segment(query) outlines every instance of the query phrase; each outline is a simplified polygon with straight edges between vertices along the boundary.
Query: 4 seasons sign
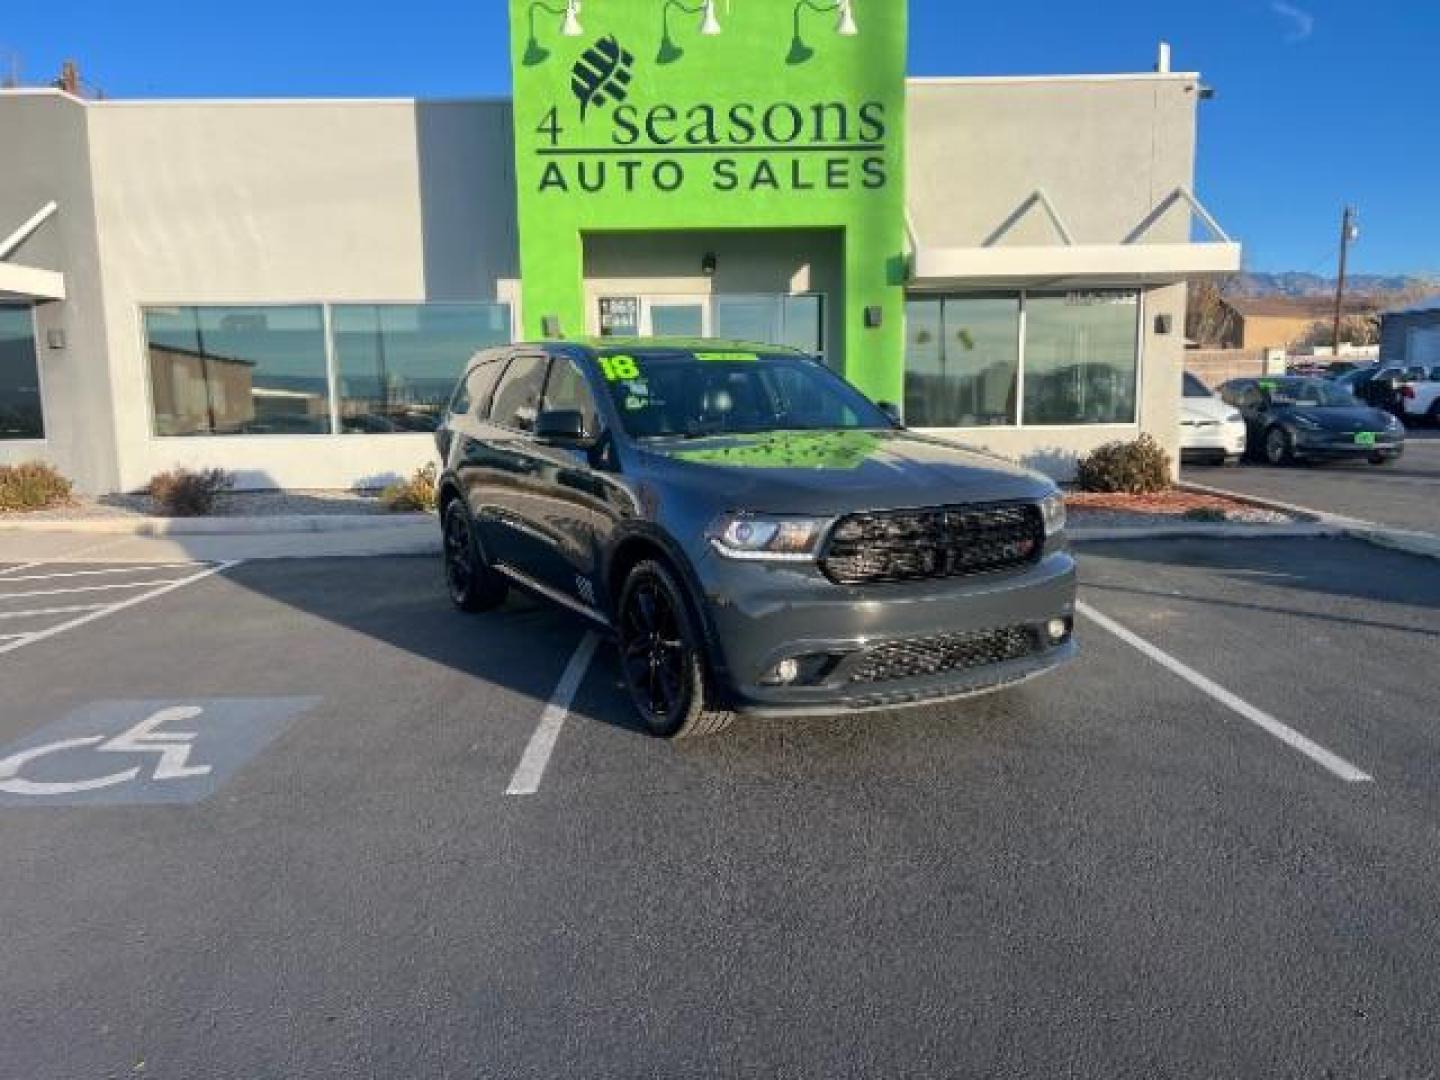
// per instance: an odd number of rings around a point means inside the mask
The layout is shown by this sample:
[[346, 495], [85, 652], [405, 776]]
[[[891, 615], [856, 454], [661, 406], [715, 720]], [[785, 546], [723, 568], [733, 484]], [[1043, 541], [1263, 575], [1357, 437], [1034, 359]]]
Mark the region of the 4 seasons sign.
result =
[[[647, 234], [688, 231], [772, 233], [777, 250], [786, 250], [782, 230], [830, 230], [843, 236], [843, 295], [829, 294], [829, 306], [841, 314], [843, 331], [827, 350], [862, 389], [891, 401], [899, 399], [904, 307], [904, 143], [907, 4], [898, 0], [744, 0], [587, 0], [581, 5], [511, 0], [516, 183], [519, 208], [523, 316], [527, 334], [580, 333], [590, 324], [583, 277], [588, 234]], [[836, 12], [847, 20], [836, 33]]]
[[885, 102], [835, 100], [713, 103], [664, 101], [645, 104], [630, 101], [636, 57], [612, 34], [586, 49], [572, 68], [570, 89], [578, 104], [578, 116], [571, 118], [566, 105], [552, 104], [535, 129], [537, 155], [544, 159], [538, 179], [538, 193], [597, 195], [614, 186], [628, 192], [680, 193], [696, 184], [718, 194], [792, 191], [880, 189], [888, 183], [886, 152], [888, 128]]

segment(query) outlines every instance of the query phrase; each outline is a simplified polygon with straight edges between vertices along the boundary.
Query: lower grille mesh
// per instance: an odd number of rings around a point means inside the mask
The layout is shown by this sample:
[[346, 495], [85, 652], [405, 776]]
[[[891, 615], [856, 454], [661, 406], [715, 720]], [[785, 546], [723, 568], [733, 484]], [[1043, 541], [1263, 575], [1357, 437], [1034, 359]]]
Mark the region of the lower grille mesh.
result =
[[866, 652], [850, 676], [850, 683], [876, 683], [966, 670], [1023, 658], [1037, 652], [1038, 641], [1034, 631], [1026, 627], [1012, 627], [996, 630], [946, 635], [880, 645]]

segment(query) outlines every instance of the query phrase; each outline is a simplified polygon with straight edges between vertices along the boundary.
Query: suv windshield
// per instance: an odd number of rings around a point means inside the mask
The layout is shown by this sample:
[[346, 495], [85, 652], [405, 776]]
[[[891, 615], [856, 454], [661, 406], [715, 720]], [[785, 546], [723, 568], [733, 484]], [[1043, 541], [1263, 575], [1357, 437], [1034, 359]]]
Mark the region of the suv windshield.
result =
[[1309, 407], [1352, 407], [1360, 404], [1349, 389], [1330, 382], [1313, 379], [1277, 379], [1261, 381], [1260, 385], [1269, 395], [1272, 404], [1284, 406]]
[[598, 357], [599, 369], [629, 435], [638, 438], [695, 437], [717, 434], [804, 430], [888, 429], [893, 426], [886, 414], [843, 380], [816, 362], [803, 358], [718, 349], [714, 352], [609, 352]]

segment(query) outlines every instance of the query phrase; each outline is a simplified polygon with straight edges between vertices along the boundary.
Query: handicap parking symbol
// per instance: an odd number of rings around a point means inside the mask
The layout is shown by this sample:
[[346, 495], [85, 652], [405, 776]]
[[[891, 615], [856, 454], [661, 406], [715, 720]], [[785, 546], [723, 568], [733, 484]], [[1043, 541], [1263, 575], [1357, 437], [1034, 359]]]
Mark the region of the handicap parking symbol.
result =
[[15, 744], [0, 749], [0, 806], [185, 804], [199, 802], [218, 790], [231, 776], [281, 734], [290, 723], [319, 703], [319, 697], [241, 698], [179, 701], [106, 701], [86, 706]]

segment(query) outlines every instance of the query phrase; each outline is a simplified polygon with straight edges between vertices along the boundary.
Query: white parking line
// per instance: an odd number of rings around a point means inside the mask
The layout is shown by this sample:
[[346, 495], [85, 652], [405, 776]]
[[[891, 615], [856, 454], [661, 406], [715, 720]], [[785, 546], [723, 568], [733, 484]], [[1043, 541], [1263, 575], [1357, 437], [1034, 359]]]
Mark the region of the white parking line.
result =
[[29, 597], [50, 596], [141, 588], [167, 584], [174, 580], [169, 578], [127, 583], [102, 584], [54, 589], [25, 591], [16, 593], [0, 593], [0, 600], [20, 599]]
[[570, 660], [546, 707], [505, 793], [511, 796], [536, 794], [574, 698], [591, 663], [599, 638], [595, 632], [589, 631], [581, 640]]
[[[177, 562], [142, 565], [134, 565], [77, 571], [70, 571], [22, 576], [6, 577], [4, 584], [8, 585], [15, 582], [23, 582], [118, 574], [124, 574], [191, 567], [196, 564], [192, 562]], [[43, 564], [27, 564], [27, 570]], [[15, 567], [11, 571], [2, 573], [12, 573], [21, 567]]]
[[80, 612], [94, 611], [107, 606], [103, 604], [91, 604], [89, 605], [76, 605], [8, 612], [0, 612], [0, 619], [11, 619], [50, 616]]
[[0, 570], [0, 578], [4, 578], [30, 570], [65, 561], [77, 561], [79, 556], [93, 554], [125, 543], [134, 538], [127, 536], [122, 536], [86, 546], [70, 551], [62, 552], [50, 558], [31, 561]]
[[[243, 559], [218, 563], [190, 576], [169, 582], [148, 592], [108, 605], [90, 606], [87, 613], [73, 619], [0, 645], [0, 655], [31, 645], [159, 597], [239, 565]], [[72, 610], [87, 610], [85, 607]]]
[[1245, 701], [1205, 676], [1085, 603], [1081, 602], [1076, 605], [1077, 612], [1111, 633], [1236, 713], [1345, 781], [1351, 783], [1373, 782], [1371, 776], [1277, 719]]

